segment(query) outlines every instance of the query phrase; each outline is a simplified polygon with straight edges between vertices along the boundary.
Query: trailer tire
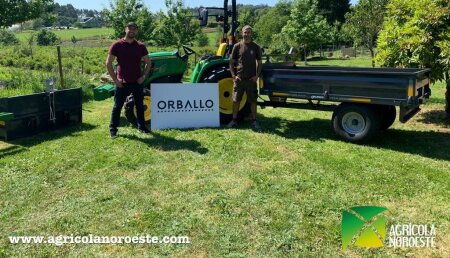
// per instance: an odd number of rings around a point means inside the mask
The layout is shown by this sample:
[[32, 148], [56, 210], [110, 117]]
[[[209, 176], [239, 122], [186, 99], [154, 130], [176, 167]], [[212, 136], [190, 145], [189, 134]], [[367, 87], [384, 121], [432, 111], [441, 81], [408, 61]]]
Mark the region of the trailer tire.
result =
[[[206, 73], [202, 78], [201, 82], [210, 83], [219, 83], [219, 100], [220, 122], [222, 124], [227, 124], [232, 118], [232, 107], [233, 103], [232, 99], [233, 93], [233, 82], [231, 74], [228, 67], [224, 66], [221, 66]], [[245, 92], [240, 105], [240, 109], [238, 115], [238, 121], [241, 121], [250, 114], [250, 105], [247, 101], [246, 93]]]
[[[133, 125], [137, 127], [137, 120], [135, 104], [133, 95], [132, 94], [127, 97], [124, 107], [125, 106], [124, 110], [125, 116], [128, 122]], [[146, 124], [149, 124], [151, 120], [151, 94], [149, 89], [145, 88], [143, 89], [144, 97], [144, 117]]]
[[379, 112], [381, 116], [380, 126], [380, 130], [384, 131], [388, 129], [395, 121], [396, 117], [396, 110], [395, 106], [386, 106], [382, 105], [384, 106], [379, 106]]
[[367, 142], [375, 135], [379, 132], [380, 126], [380, 117], [375, 107], [373, 106], [361, 104], [341, 103], [335, 110], [332, 117], [332, 125], [336, 134], [345, 140], [350, 142], [359, 143]]

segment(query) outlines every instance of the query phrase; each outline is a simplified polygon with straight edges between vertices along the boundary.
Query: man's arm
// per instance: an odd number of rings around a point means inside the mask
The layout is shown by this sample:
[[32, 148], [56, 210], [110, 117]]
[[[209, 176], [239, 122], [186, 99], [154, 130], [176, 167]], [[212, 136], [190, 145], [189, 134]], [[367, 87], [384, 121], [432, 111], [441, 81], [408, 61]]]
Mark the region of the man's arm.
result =
[[232, 52], [230, 56], [229, 66], [230, 72], [234, 81], [239, 80], [241, 79], [236, 75], [236, 66], [237, 62], [236, 51], [236, 44], [233, 48]]
[[258, 82], [257, 81], [261, 74], [262, 70], [262, 52], [261, 48], [259, 48], [257, 53], [256, 60], [257, 69], [256, 74], [253, 78], [251, 78], [254, 82]]
[[109, 74], [115, 83], [117, 87], [122, 88], [123, 86], [122, 82], [119, 81], [114, 71], [113, 65], [112, 65], [116, 58], [117, 57], [111, 54], [108, 54], [106, 62], [106, 66]]
[[262, 69], [262, 60], [257, 60], [257, 72], [256, 76], [259, 77], [261, 75]]
[[140, 84], [142, 84], [145, 80], [149, 74], [151, 70], [151, 64], [152, 66], [151, 60], [148, 55], [144, 55], [146, 56], [143, 56], [143, 59], [146, 64], [143, 76], [140, 77], [137, 82]]

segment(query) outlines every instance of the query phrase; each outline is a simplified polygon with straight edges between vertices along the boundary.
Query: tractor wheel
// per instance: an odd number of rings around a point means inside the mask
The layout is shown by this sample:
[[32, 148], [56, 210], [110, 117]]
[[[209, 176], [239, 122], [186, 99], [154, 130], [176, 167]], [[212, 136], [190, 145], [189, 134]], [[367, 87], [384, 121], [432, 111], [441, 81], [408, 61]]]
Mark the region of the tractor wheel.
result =
[[[132, 94], [131, 95], [127, 97], [125, 104], [125, 116], [127, 120], [130, 124], [137, 125], [137, 112], [135, 107], [134, 98]], [[143, 93], [144, 91], [144, 117], [146, 124], [149, 124], [151, 119], [151, 97], [150, 90], [145, 88], [144, 87]]]
[[[211, 71], [204, 76], [202, 82], [209, 83], [219, 83], [219, 99], [220, 121], [221, 124], [225, 124], [231, 121], [232, 117], [233, 109], [232, 111], [233, 103], [233, 87], [234, 83], [230, 72], [228, 67], [223, 66], [217, 69]], [[250, 114], [250, 105], [247, 101], [247, 96], [245, 92], [239, 107], [238, 120], [242, 121], [244, 118]]]
[[369, 140], [379, 132], [380, 126], [380, 118], [379, 114], [374, 106], [359, 104], [345, 103], [341, 103], [334, 111], [332, 119], [332, 125], [336, 134], [345, 140], [350, 142], [359, 143], [367, 142]]

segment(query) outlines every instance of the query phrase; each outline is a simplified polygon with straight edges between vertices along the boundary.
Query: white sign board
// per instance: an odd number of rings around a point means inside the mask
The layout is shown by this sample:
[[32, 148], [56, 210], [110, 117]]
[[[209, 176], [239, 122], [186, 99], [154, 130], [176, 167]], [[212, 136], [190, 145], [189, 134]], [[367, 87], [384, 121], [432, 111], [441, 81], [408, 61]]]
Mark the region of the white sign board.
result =
[[219, 106], [219, 98], [218, 85], [215, 83], [198, 83], [194, 84], [168, 83], [162, 84], [151, 84], [151, 126], [152, 130], [157, 129], [180, 128], [220, 127]]

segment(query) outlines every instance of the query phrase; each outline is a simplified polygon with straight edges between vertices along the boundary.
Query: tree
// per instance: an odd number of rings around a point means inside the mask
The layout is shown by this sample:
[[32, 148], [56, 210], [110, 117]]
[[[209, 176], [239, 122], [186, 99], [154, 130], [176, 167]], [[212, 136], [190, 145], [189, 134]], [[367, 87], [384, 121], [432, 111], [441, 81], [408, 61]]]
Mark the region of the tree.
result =
[[54, 12], [59, 16], [68, 17], [76, 19], [78, 18], [77, 12], [75, 8], [70, 4], [64, 5], [60, 5], [57, 3], [55, 3]]
[[345, 16], [346, 19], [345, 30], [349, 32], [353, 39], [355, 44], [366, 46], [370, 51], [372, 59], [372, 65], [374, 68], [375, 64], [374, 58], [375, 54], [374, 51], [378, 34], [381, 30], [386, 9], [386, 5], [390, 0], [360, 0], [356, 6], [348, 13]]
[[282, 0], [277, 3], [274, 7], [269, 9], [266, 13], [261, 16], [258, 21], [254, 26], [254, 30], [257, 34], [253, 36], [259, 44], [272, 48], [279, 46], [279, 44], [274, 45], [274, 35], [280, 33], [282, 29], [287, 23], [290, 17], [292, 3], [287, 0]]
[[52, 13], [48, 13], [42, 16], [43, 24], [44, 27], [50, 27], [56, 24], [57, 22], [57, 18], [56, 14]]
[[200, 32], [200, 27], [197, 20], [191, 18], [192, 13], [186, 8], [181, 0], [171, 1], [173, 0], [166, 0], [167, 15], [162, 12], [158, 12], [156, 26], [153, 34], [153, 38], [158, 46], [174, 46], [178, 47], [184, 44], [188, 44], [192, 43]]
[[260, 16], [259, 16], [256, 14], [258, 10], [253, 8], [242, 7], [238, 12], [238, 20], [241, 26], [242, 27], [246, 25], [253, 27], [259, 19]]
[[305, 55], [304, 59], [306, 64], [306, 54], [308, 51], [312, 51], [318, 48], [322, 42], [324, 43], [330, 40], [329, 32], [331, 29], [324, 17], [318, 14], [317, 1], [315, 0], [296, 0], [294, 3], [290, 18], [286, 25], [282, 28], [282, 33], [286, 34], [290, 44], [296, 48], [302, 48]]
[[33, 30], [37, 30], [43, 27], [44, 26], [44, 22], [42, 18], [38, 18], [34, 20], [32, 24], [32, 26]]
[[378, 51], [377, 60], [382, 66], [399, 67], [424, 67], [431, 68], [431, 78], [433, 81], [446, 80], [446, 117], [447, 123], [450, 123], [450, 17], [450, 3], [446, 0], [392, 0], [387, 7], [387, 14], [382, 31], [378, 40]]
[[139, 40], [146, 41], [150, 40], [154, 27], [154, 18], [150, 11], [143, 4], [141, 0], [115, 0], [110, 3], [110, 9], [104, 9], [103, 11], [108, 22], [113, 27], [114, 31], [113, 38], [120, 38], [124, 36], [124, 28], [126, 23], [133, 21], [137, 23], [139, 27], [139, 32], [136, 38]]
[[11, 1], [0, 1], [0, 27], [7, 27], [17, 23], [22, 23], [22, 22], [36, 18], [40, 16], [44, 13], [50, 11], [51, 4], [53, 3], [53, 0], [36, 0], [32, 1], [22, 0], [15, 0]]
[[205, 35], [207, 34], [202, 32], [200, 33], [199, 33], [196, 39], [197, 42], [197, 46], [200, 47], [204, 47], [209, 45], [209, 39], [207, 35]]
[[269, 6], [260, 4], [261, 5], [244, 5], [238, 4], [237, 7], [238, 16], [238, 20], [241, 26], [242, 27], [246, 25], [253, 27], [262, 15], [266, 13], [270, 8]]
[[67, 27], [69, 26], [77, 20], [66, 16], [58, 16], [57, 19], [57, 24], [58, 26]]
[[326, 18], [329, 25], [333, 25], [336, 21], [342, 23], [346, 22], [345, 21], [345, 14], [350, 11], [350, 1], [348, 0], [318, 0], [318, 5], [319, 13], [322, 13]]
[[33, 46], [36, 40], [36, 36], [34, 32], [30, 34], [29, 37], [26, 38], [26, 42], [28, 46], [28, 49], [32, 60], [34, 58], [33, 51]]

